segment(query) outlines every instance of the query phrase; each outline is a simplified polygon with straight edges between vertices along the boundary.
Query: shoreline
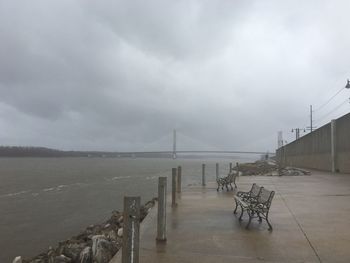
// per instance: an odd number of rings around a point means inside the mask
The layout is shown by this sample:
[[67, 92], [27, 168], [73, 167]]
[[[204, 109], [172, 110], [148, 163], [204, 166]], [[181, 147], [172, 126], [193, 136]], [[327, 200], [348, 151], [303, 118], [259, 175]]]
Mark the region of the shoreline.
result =
[[[75, 263], [73, 262], [85, 263], [94, 262], [95, 259], [98, 262], [109, 262], [120, 249], [122, 245], [123, 227], [123, 213], [118, 211], [112, 211], [112, 216], [103, 223], [91, 225], [77, 235], [73, 236], [66, 240], [58, 243], [56, 247], [52, 247], [50, 246], [48, 250], [30, 258], [22, 258], [21, 256], [17, 256], [13, 261], [13, 263], [27, 263], [50, 262], [64, 262]], [[158, 198], [154, 198], [140, 207], [140, 222], [142, 222], [146, 217], [151, 209], [155, 204]]]

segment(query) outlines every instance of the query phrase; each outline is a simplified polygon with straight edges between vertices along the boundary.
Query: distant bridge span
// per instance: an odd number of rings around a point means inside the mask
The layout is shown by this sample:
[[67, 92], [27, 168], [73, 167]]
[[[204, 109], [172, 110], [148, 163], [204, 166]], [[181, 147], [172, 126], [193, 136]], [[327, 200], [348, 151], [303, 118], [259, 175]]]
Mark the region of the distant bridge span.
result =
[[171, 154], [175, 160], [176, 156], [177, 158], [177, 154], [229, 154], [261, 154], [269, 154], [269, 152], [264, 151], [247, 151], [233, 150], [229, 151], [217, 150], [177, 150], [177, 141], [176, 130], [174, 130], [173, 133], [173, 150], [171, 151], [137, 151], [121, 152], [117, 152], [117, 154], [122, 155], [135, 155], [140, 154], [138, 155], [155, 154]]
[[[260, 151], [230, 151], [210, 150], [205, 151], [195, 150], [188, 150], [186, 151], [178, 150], [174, 153], [178, 154], [181, 153], [209, 153], [228, 154], [265, 154], [270, 153], [265, 151], [264, 152]], [[119, 154], [172, 154], [175, 152], [171, 151], [134, 151], [130, 152], [116, 152]]]

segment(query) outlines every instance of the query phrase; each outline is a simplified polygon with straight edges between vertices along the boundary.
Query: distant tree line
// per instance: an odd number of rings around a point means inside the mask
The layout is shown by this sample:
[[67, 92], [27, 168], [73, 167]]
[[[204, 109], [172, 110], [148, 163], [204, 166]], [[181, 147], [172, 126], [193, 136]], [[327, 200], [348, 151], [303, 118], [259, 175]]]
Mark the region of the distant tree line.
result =
[[92, 151], [63, 151], [55, 149], [52, 149], [44, 147], [22, 146], [0, 146], [0, 158], [3, 157], [107, 157], [130, 158], [135, 158], [139, 157], [146, 158], [172, 158], [172, 153], [158, 153], [154, 152], [146, 153], [124, 153], [114, 152]]
[[0, 157], [61, 157], [66, 155], [63, 151], [56, 150], [43, 147], [31, 147], [11, 146], [0, 146]]
[[0, 146], [0, 157], [91, 157], [104, 156], [104, 154], [99, 152], [93, 152], [73, 151], [64, 151], [53, 149], [43, 147], [21, 146]]

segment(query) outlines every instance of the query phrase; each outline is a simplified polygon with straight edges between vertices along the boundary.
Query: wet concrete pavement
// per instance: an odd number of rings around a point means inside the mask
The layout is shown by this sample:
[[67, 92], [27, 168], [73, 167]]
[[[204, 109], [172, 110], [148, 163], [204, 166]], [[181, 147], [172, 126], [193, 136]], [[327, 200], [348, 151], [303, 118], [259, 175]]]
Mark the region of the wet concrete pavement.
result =
[[232, 213], [234, 207], [233, 192], [216, 191], [216, 184], [210, 183], [205, 187], [197, 186], [185, 187], [178, 199], [176, 208], [167, 207], [167, 243], [156, 243], [156, 209], [153, 209], [141, 227], [140, 262], [144, 263], [153, 262], [203, 262], [296, 262], [350, 262], [350, 175], [324, 173], [313, 171], [311, 176], [277, 177], [264, 177], [260, 176], [240, 177], [237, 183], [239, 192], [248, 190], [254, 182], [270, 190], [276, 191], [270, 211], [270, 221], [273, 227], [273, 231], [268, 231], [268, 226], [264, 220], [260, 225], [257, 220], [253, 220], [248, 231], [245, 227], [247, 223], [247, 216], [243, 216], [243, 221], [239, 222], [238, 217]]

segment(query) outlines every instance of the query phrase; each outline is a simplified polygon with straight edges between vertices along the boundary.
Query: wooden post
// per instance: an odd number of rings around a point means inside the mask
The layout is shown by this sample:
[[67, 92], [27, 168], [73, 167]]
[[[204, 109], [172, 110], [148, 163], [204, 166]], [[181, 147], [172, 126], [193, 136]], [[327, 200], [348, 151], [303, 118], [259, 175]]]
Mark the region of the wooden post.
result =
[[172, 207], [175, 207], [177, 205], [176, 202], [176, 180], [177, 172], [177, 168], [172, 168]]
[[140, 219], [140, 197], [124, 197], [124, 208], [123, 219], [124, 223], [123, 230], [123, 236], [122, 257], [122, 263], [139, 263], [139, 241]]
[[202, 186], [206, 186], [205, 173], [205, 164], [202, 164]]
[[167, 196], [167, 177], [159, 177], [158, 182], [158, 208], [157, 229], [157, 236], [156, 240], [159, 241], [166, 241], [166, 206], [167, 200], [166, 202]]
[[237, 176], [239, 176], [239, 163], [237, 161], [236, 166]]
[[233, 165], [232, 167], [232, 162], [230, 162], [229, 165], [229, 173], [233, 172], [232, 171]]
[[181, 193], [182, 187], [182, 167], [180, 166], [178, 166], [177, 171], [177, 192], [180, 193]]
[[218, 179], [219, 175], [219, 163], [216, 163], [216, 179]]

